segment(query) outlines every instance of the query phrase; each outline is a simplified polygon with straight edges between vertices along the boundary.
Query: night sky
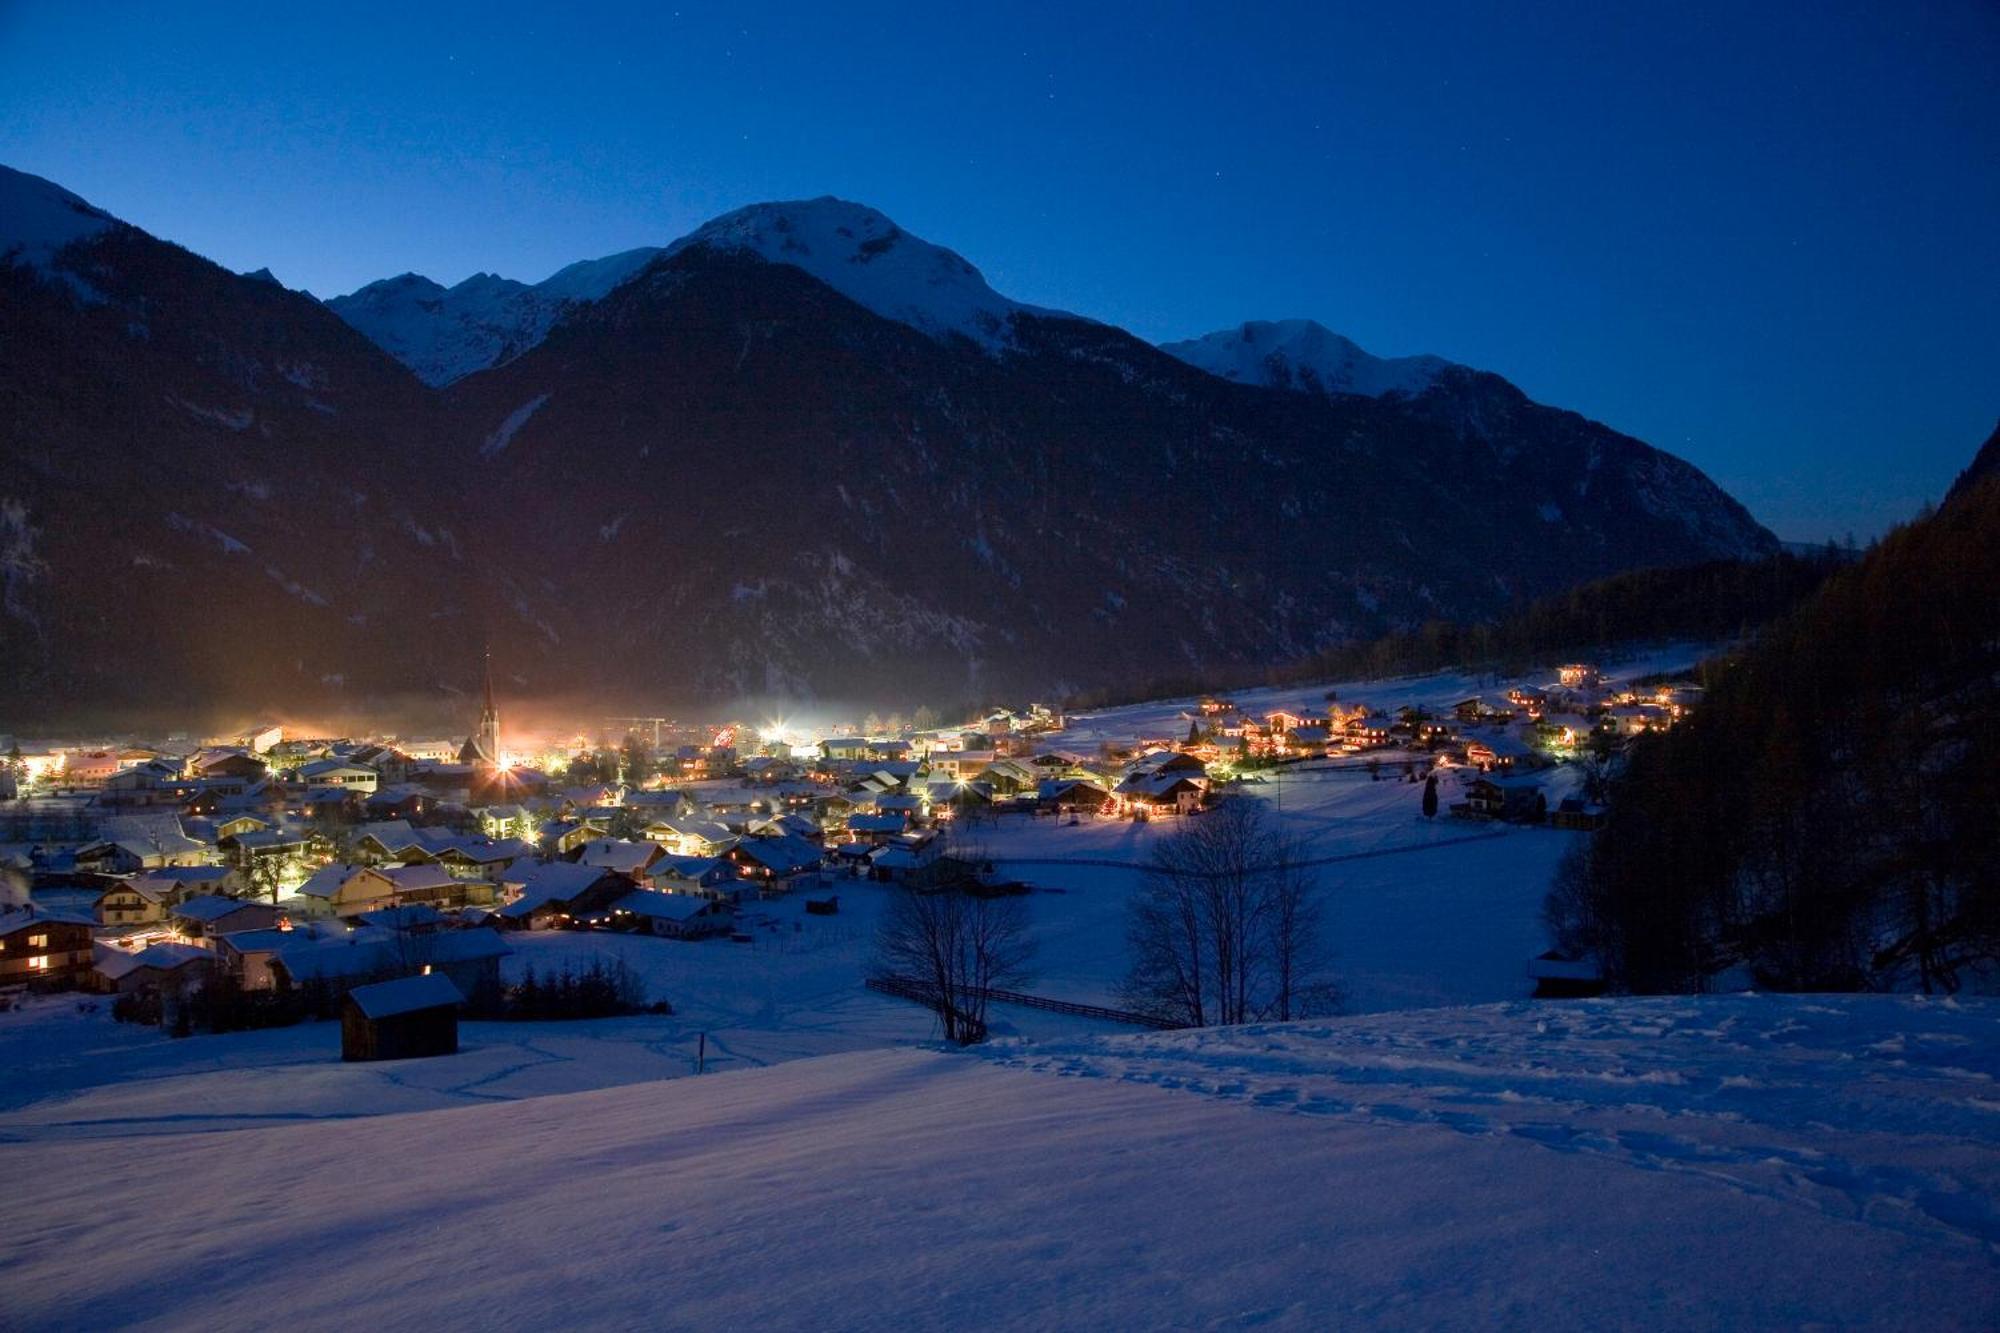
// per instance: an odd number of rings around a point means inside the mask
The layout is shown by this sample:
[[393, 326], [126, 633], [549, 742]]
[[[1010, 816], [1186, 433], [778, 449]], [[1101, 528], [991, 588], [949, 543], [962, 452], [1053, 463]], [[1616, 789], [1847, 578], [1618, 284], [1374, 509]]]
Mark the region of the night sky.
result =
[[2000, 12], [1988, 0], [1698, 4], [1450, 4], [971, 7], [603, 5], [574, 18], [544, 6], [93, 4], [0, 2], [0, 162], [50, 177], [144, 228], [240, 270], [261, 266], [324, 297], [409, 269], [451, 283], [480, 270], [536, 281], [571, 260], [669, 240], [745, 202], [833, 193], [877, 206], [914, 233], [962, 252], [1006, 295], [1115, 322], [1151, 340], [1189, 336], [1251, 318], [1314, 317], [1381, 355], [1432, 352], [1505, 374], [1538, 399], [1574, 408], [1696, 461], [1785, 538], [1870, 535], [1938, 497], [2000, 415]]

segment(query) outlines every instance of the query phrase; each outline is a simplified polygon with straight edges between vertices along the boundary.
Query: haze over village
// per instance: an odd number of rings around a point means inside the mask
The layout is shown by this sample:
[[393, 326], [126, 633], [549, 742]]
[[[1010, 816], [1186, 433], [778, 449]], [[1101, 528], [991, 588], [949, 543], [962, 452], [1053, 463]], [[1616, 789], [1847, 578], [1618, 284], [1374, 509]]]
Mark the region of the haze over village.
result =
[[2000, 1326], [2000, 430], [1995, 423], [2000, 16], [1976, 3], [1500, 13], [1484, 5], [778, 10], [427, 6], [283, 14], [209, 1], [166, 9], [0, 9], [0, 1028], [0, 1328], [1924, 1328]]

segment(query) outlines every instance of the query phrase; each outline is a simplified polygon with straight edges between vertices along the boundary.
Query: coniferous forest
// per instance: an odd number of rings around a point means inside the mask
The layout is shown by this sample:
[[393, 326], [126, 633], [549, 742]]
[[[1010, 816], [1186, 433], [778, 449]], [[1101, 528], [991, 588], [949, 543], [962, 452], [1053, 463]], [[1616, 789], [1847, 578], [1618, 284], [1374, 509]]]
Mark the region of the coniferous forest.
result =
[[1549, 920], [1563, 946], [1597, 953], [1614, 985], [1637, 992], [1708, 990], [1724, 977], [1778, 990], [1959, 989], [1994, 968], [2000, 946], [2000, 475], [1960, 486], [1940, 511], [1893, 532], [1859, 564], [1841, 571], [1717, 671], [1700, 711], [1682, 728], [1640, 740], [1612, 787], [1610, 826], [1566, 863], [1549, 898]]
[[1798, 605], [1835, 571], [1855, 561], [1858, 552], [1830, 547], [1801, 553], [1782, 551], [1761, 558], [1639, 569], [1580, 584], [1564, 592], [1528, 602], [1496, 619], [1473, 621], [1434, 620], [1414, 628], [1337, 646], [1250, 677], [1239, 671], [1188, 672], [1069, 695], [1063, 703], [1073, 711], [1129, 701], [1267, 685], [1290, 685], [1319, 680], [1382, 678], [1456, 668], [1510, 674], [1572, 656], [1584, 657], [1638, 643], [1686, 640], [1709, 642], [1743, 638]]

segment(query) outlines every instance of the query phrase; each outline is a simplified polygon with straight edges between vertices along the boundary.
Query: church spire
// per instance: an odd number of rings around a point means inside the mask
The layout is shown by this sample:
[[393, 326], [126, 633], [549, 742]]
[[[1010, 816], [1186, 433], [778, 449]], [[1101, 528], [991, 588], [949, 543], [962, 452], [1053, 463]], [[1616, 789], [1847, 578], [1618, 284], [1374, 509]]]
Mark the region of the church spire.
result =
[[468, 743], [467, 750], [473, 755], [471, 762], [498, 768], [501, 764], [498, 715], [493, 692], [490, 650], [484, 653], [483, 676], [483, 705], [475, 735]]

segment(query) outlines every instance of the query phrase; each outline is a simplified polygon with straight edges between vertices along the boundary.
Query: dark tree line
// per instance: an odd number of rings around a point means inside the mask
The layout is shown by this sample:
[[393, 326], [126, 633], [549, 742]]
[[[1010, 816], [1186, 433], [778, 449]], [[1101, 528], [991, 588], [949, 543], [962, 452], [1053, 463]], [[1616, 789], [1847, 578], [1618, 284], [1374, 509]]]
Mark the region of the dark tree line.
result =
[[1143, 698], [1159, 698], [1264, 685], [1293, 685], [1317, 680], [1394, 676], [1457, 668], [1508, 673], [1626, 643], [1687, 639], [1712, 640], [1741, 638], [1797, 606], [1837, 570], [1853, 563], [1855, 551], [1832, 548], [1806, 556], [1783, 552], [1764, 558], [1630, 571], [1531, 602], [1493, 620], [1477, 622], [1434, 621], [1367, 641], [1341, 645], [1272, 669], [1254, 680], [1236, 671], [1192, 672], [1077, 694], [1065, 701], [1069, 709], [1096, 708]]
[[1842, 571], [1718, 671], [1698, 713], [1680, 728], [1641, 740], [1612, 784], [1610, 825], [1562, 867], [1547, 912], [1560, 944], [1597, 953], [1615, 986], [1640, 992], [1701, 990], [1730, 968], [1771, 990], [1958, 989], [2000, 962], [2000, 477], [1890, 535], [1859, 564]]

